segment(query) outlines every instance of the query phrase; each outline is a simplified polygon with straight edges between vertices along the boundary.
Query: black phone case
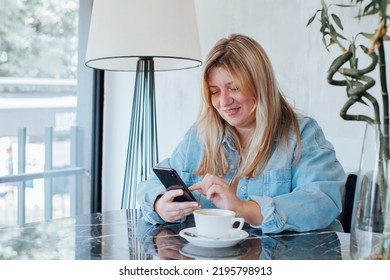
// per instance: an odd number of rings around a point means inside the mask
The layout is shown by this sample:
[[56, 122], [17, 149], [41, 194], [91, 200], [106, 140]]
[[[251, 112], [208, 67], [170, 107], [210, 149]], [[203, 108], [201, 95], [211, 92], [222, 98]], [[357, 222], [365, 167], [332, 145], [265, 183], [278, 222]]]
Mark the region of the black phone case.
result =
[[175, 198], [174, 200], [175, 202], [196, 201], [196, 200], [186, 185], [175, 170], [171, 168], [155, 167], [154, 166], [153, 170], [159, 179], [168, 191], [170, 190], [177, 189], [182, 189], [184, 193], [183, 194], [183, 195]]

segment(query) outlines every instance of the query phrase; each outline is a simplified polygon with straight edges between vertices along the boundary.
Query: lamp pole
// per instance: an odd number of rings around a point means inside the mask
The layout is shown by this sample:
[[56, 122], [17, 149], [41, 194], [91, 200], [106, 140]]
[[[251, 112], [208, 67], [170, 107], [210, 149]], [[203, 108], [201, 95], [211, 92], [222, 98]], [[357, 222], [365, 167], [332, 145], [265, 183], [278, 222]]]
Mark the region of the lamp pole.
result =
[[140, 57], [137, 63], [136, 76], [134, 90], [133, 100], [128, 143], [125, 170], [123, 187], [121, 208], [137, 208], [136, 201], [136, 196], [137, 186], [139, 182], [147, 179], [154, 165], [158, 163], [158, 147], [155, 92], [154, 67], [153, 57]]

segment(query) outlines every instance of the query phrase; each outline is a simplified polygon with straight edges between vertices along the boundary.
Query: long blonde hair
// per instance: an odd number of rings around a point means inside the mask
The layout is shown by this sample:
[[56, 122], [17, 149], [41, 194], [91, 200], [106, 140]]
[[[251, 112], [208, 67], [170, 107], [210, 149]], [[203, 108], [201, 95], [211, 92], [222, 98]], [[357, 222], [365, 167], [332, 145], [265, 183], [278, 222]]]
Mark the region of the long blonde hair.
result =
[[219, 40], [209, 53], [204, 64], [202, 76], [202, 101], [201, 109], [195, 124], [198, 128], [200, 137], [205, 145], [202, 159], [196, 174], [202, 175], [209, 173], [223, 176], [229, 171], [227, 155], [223, 147], [223, 140], [226, 135], [230, 135], [239, 153], [242, 151], [236, 130], [223, 120], [211, 102], [211, 96], [208, 85], [208, 76], [212, 68], [221, 67], [228, 71], [240, 91], [255, 101], [256, 127], [254, 131], [247, 152], [247, 159], [242, 162], [237, 176], [250, 178], [261, 173], [270, 159], [276, 139], [278, 150], [282, 143], [287, 144], [290, 131], [292, 126], [297, 138], [300, 152], [300, 135], [296, 113], [283, 96], [278, 86], [269, 58], [260, 44], [251, 38], [243, 35], [235, 34]]

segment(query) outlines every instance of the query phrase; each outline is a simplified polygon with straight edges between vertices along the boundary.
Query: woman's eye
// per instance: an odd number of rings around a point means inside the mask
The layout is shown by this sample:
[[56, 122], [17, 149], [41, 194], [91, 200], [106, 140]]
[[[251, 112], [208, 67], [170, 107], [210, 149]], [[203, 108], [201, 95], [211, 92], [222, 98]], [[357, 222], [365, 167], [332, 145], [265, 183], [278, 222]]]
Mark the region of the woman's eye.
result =
[[230, 88], [230, 91], [235, 92], [239, 90], [239, 88], [237, 87], [233, 88]]

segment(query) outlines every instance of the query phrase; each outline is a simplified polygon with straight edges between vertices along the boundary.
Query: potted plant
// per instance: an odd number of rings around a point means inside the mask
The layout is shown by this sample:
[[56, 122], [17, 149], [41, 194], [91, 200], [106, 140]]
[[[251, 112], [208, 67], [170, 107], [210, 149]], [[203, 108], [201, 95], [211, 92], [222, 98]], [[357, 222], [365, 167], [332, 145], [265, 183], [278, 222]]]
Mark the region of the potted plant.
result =
[[[385, 55], [385, 44], [390, 38], [387, 34], [387, 10], [388, 0], [352, 0], [347, 4], [328, 4], [323, 0], [321, 0], [321, 7], [309, 20], [307, 25], [312, 24], [316, 18], [320, 21], [320, 31], [325, 48], [329, 51], [331, 47], [337, 46], [341, 53], [330, 65], [327, 75], [327, 81], [334, 86], [345, 87], [347, 100], [341, 109], [340, 116], [345, 120], [362, 121], [367, 123], [365, 133], [354, 206], [351, 231], [351, 254], [354, 259], [390, 259], [390, 176], [389, 121], [389, 102], [387, 86]], [[357, 11], [355, 18], [358, 24], [361, 19], [371, 17], [378, 25], [372, 30], [362, 30], [351, 38], [347, 38], [344, 34], [343, 20], [332, 10], [353, 9]], [[351, 113], [350, 109], [358, 104], [367, 105], [371, 110], [370, 114], [363, 113], [359, 114]], [[379, 99], [372, 93], [377, 83], [375, 76], [379, 82], [381, 94]], [[367, 167], [368, 158], [372, 159]]]

